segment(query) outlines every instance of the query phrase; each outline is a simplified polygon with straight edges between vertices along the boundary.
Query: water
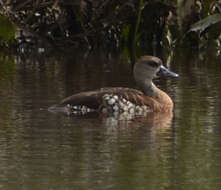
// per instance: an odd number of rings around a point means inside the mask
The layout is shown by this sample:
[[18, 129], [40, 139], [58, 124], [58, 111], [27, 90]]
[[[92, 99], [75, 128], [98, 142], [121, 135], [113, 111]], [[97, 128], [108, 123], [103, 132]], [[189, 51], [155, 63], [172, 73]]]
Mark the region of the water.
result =
[[67, 190], [77, 189], [81, 190], [88, 189], [92, 190], [103, 189], [113, 190], [122, 189], [134, 190], [159, 189], [174, 190], [178, 189], [191, 190], [217, 190], [221, 188], [221, 124], [221, 72], [220, 57], [215, 56], [212, 51], [205, 54], [175, 53], [172, 69], [180, 74], [180, 79], [157, 80], [156, 82], [159, 87], [169, 93], [175, 103], [174, 117], [170, 116], [150, 117], [132, 121], [117, 121], [110, 118], [95, 117], [81, 118], [74, 118], [48, 112], [47, 107], [74, 93], [86, 90], [90, 90], [106, 86], [120, 86], [135, 87], [130, 66], [124, 56], [108, 56], [104, 54], [99, 54], [86, 55], [82, 53], [74, 53], [70, 56], [64, 55], [37, 55], [33, 57], [19, 57], [1, 55], [0, 62], [0, 168], [0, 189], [8, 190], [15, 189], [40, 189]]

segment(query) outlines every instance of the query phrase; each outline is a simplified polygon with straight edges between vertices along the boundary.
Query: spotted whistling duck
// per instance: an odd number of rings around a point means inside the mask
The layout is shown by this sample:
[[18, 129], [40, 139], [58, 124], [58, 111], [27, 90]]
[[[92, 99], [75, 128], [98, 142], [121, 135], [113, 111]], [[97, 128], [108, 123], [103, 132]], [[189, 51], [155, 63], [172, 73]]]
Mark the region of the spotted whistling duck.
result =
[[173, 102], [169, 96], [164, 92], [157, 87], [155, 85], [152, 81], [157, 75], [161, 75], [173, 77], [178, 77], [178, 74], [170, 71], [165, 67], [163, 65], [161, 59], [153, 56], [143, 56], [135, 63], [133, 71], [134, 77], [137, 84], [141, 89], [142, 91], [130, 88], [118, 87], [110, 87], [98, 89], [93, 91], [89, 91], [78, 93], [66, 98], [56, 105], [50, 107], [48, 111], [61, 112], [65, 113], [69, 115], [83, 115], [94, 112], [101, 113], [120, 113], [139, 115], [145, 115], [149, 112], [173, 112]]

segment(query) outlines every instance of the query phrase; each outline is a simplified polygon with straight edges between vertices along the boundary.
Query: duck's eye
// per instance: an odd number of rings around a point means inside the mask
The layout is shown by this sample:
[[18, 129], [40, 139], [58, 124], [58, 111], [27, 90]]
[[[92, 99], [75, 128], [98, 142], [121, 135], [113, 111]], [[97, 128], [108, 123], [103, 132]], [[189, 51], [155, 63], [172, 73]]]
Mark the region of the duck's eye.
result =
[[159, 65], [159, 64], [153, 61], [149, 61], [148, 64], [152, 67], [153, 67], [157, 68]]

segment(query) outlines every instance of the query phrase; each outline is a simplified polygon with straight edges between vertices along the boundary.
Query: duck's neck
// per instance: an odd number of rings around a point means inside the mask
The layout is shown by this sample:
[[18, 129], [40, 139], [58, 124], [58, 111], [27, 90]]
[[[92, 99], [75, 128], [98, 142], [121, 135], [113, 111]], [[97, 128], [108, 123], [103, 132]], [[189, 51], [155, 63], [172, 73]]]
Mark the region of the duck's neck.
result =
[[142, 85], [141, 86], [141, 87], [143, 91], [146, 96], [154, 97], [158, 94], [155, 93], [159, 90], [155, 85], [155, 83], [154, 85], [151, 81], [150, 83], [145, 83]]
[[173, 103], [170, 97], [164, 92], [157, 87], [156, 86], [152, 81], [150, 82], [145, 82], [145, 84], [141, 86], [142, 89], [145, 95], [151, 97], [161, 104], [163, 106], [164, 106], [168, 107], [173, 108]]

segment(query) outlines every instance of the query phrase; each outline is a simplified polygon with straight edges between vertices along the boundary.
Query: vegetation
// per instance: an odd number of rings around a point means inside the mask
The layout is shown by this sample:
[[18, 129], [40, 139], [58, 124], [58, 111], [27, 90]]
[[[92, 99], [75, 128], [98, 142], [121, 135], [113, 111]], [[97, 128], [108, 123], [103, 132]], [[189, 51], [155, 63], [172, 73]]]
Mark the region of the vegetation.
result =
[[199, 47], [200, 44], [208, 44], [211, 40], [216, 42], [217, 47], [219, 47], [221, 37], [220, 33], [221, 9], [221, 1], [217, 0], [207, 0], [203, 1], [197, 0], [75, 0], [71, 1], [63, 0], [34, 0], [22, 1], [2, 0], [0, 2], [2, 7], [1, 12], [0, 22], [6, 22], [6, 17], [17, 26], [17, 34], [13, 25], [3, 24], [7, 29], [1, 29], [0, 32], [1, 37], [0, 41], [0, 45], [6, 47], [14, 47], [19, 48], [27, 45], [36, 45], [62, 48], [68, 47], [92, 49], [95, 48], [103, 48], [110, 50], [126, 46], [132, 49], [139, 47], [143, 48], [147, 51], [152, 53], [156, 50], [163, 47], [190, 46]]

